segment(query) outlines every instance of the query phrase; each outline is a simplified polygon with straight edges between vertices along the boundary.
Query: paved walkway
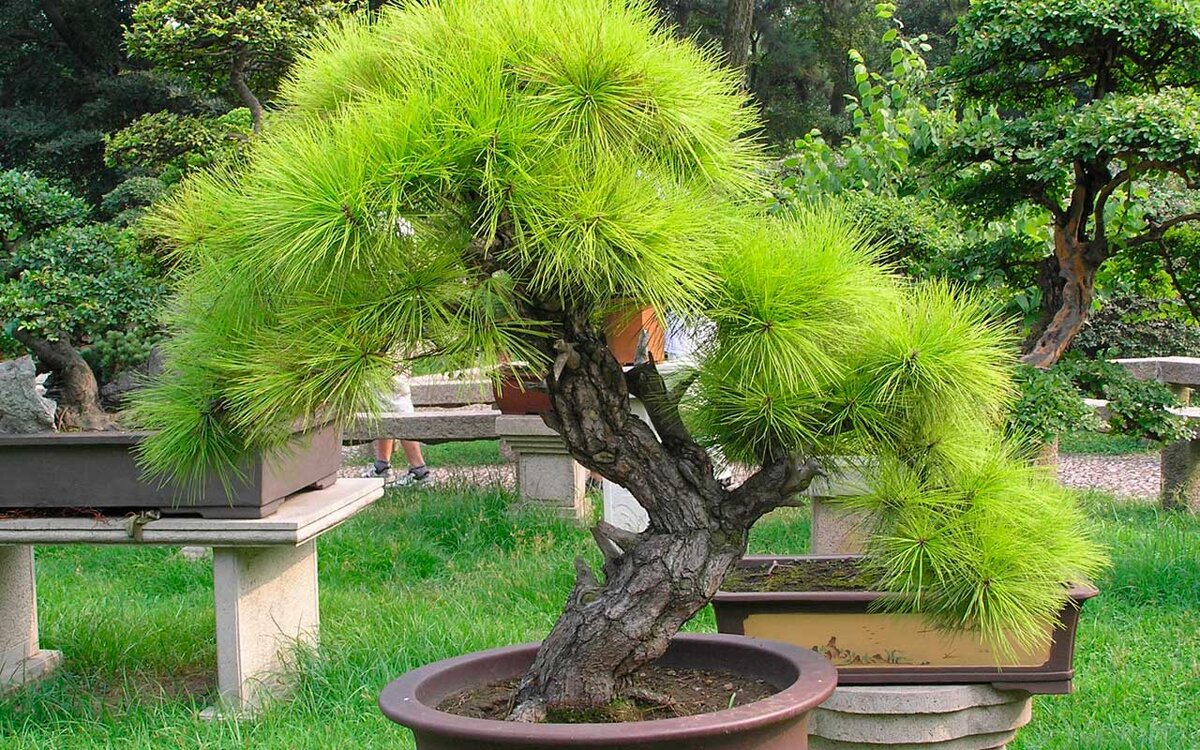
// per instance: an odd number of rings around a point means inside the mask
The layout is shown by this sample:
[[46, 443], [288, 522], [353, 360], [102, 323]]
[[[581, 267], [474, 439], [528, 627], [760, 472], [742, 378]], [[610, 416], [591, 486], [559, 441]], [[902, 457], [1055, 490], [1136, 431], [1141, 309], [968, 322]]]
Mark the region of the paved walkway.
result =
[[[1065, 455], [1060, 456], [1059, 477], [1064, 485], [1080, 489], [1098, 489], [1122, 496], [1155, 500], [1160, 495], [1159, 453], [1146, 453], [1120, 456], [1080, 455]], [[439, 486], [462, 484], [485, 485], [497, 484], [509, 488], [515, 487], [515, 463], [497, 465], [475, 466], [432, 467], [432, 485]], [[364, 447], [346, 449], [341, 476], [361, 476], [369, 460], [369, 454]]]

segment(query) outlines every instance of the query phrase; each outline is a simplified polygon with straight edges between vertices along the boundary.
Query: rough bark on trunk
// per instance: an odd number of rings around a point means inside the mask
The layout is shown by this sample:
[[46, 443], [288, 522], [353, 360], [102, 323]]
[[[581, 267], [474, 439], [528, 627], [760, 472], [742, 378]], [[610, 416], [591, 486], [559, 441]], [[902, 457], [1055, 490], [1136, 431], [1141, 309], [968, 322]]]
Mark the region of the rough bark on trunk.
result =
[[1095, 243], [1079, 240], [1070, 235], [1070, 230], [1056, 226], [1054, 230], [1056, 279], [1045, 273], [1040, 282], [1054, 285], [1042, 287], [1044, 311], [1054, 311], [1043, 331], [1023, 358], [1024, 363], [1041, 368], [1050, 367], [1060, 359], [1084, 323], [1090, 311], [1094, 295], [1095, 278], [1104, 254], [1095, 247]]
[[723, 48], [728, 64], [733, 68], [744, 72], [748, 61], [753, 27], [753, 20], [754, 0], [728, 0], [726, 20], [723, 41]]
[[40, 362], [52, 371], [59, 386], [58, 417], [63, 427], [86, 430], [103, 430], [112, 427], [113, 423], [111, 416], [104, 412], [100, 404], [98, 384], [88, 364], [68, 341], [62, 338], [53, 342], [19, 329], [14, 332], [14, 337], [34, 354]]
[[[789, 459], [773, 463], [735, 490], [727, 490], [716, 478], [708, 454], [691, 439], [652, 361], [625, 373], [583, 317], [564, 315], [562, 336], [548, 353], [557, 359], [547, 381], [554, 410], [544, 418], [561, 436], [576, 460], [627, 488], [645, 508], [650, 520], [647, 530], [637, 535], [602, 523], [592, 532], [605, 557], [602, 582], [582, 560], [577, 561], [577, 579], [564, 610], [519, 688], [512, 720], [541, 721], [548, 709], [601, 707], [620, 695], [628, 675], [661, 656], [680, 627], [712, 598], [731, 565], [744, 553], [748, 529], [763, 514], [785, 503], [815, 476], [816, 467]], [[629, 412], [630, 392], [645, 402], [654, 429]]]

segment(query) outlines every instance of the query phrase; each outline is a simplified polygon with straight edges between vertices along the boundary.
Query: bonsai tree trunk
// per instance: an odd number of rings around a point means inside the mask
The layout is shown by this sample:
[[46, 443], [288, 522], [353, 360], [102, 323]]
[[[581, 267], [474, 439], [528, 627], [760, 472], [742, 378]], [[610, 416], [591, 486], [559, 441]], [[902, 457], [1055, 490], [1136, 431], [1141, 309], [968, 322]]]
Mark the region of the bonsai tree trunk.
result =
[[1103, 161], [1074, 163], [1075, 180], [1069, 203], [1063, 210], [1042, 191], [1033, 196], [1052, 213], [1054, 254], [1039, 276], [1043, 297], [1043, 316], [1047, 321], [1033, 345], [1023, 357], [1024, 363], [1043, 369], [1051, 366], [1061, 358], [1088, 316], [1093, 299], [1096, 273], [1108, 255], [1105, 211], [1108, 200], [1116, 189], [1129, 178], [1130, 171], [1114, 176]]
[[13, 336], [34, 354], [38, 360], [53, 372], [60, 387], [61, 393], [58, 406], [59, 418], [63, 427], [86, 430], [104, 430], [113, 426], [112, 417], [104, 412], [100, 404], [98, 383], [88, 364], [64, 337], [54, 341], [39, 337], [30, 332], [17, 329]]
[[[785, 504], [815, 477], [816, 466], [789, 459], [775, 460], [737, 489], [729, 492], [715, 477], [711, 460], [685, 429], [676, 407], [652, 361], [624, 372], [597, 335], [589, 329], [586, 316], [563, 320], [564, 335], [554, 346], [555, 368], [547, 380], [554, 410], [543, 418], [563, 438], [573, 457], [628, 489], [649, 513], [649, 528], [638, 535], [601, 523], [592, 532], [605, 557], [602, 582], [582, 559], [576, 561], [577, 578], [562, 615], [543, 644], [535, 662], [520, 684], [511, 719], [525, 721], [543, 720], [548, 709], [599, 707], [620, 696], [631, 673], [662, 655], [678, 629], [713, 597], [731, 566], [744, 554], [749, 527], [766, 512]], [[655, 430], [629, 412], [630, 393], [644, 401]]]

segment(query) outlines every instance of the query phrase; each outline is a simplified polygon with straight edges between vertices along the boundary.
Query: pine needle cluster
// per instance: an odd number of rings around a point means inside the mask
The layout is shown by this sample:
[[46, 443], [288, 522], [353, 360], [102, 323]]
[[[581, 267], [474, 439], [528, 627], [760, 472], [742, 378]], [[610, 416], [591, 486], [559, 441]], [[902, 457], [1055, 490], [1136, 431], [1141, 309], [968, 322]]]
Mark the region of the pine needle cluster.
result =
[[784, 457], [876, 456], [876, 490], [860, 502], [881, 518], [872, 553], [881, 579], [899, 593], [897, 606], [926, 610], [941, 626], [980, 629], [999, 640], [1036, 641], [1063, 601], [1063, 583], [1093, 574], [1099, 558], [1070, 502], [995, 441], [998, 419], [1011, 400], [1012, 341], [975, 300], [947, 285], [907, 286], [879, 262], [881, 253], [835, 208], [809, 210], [780, 219], [759, 212], [764, 166], [754, 110], [715, 53], [674, 37], [644, 0], [446, 0], [408, 5], [329, 29], [300, 60], [282, 89], [284, 102], [237, 166], [194, 176], [147, 220], [171, 250], [179, 275], [178, 293], [169, 314], [168, 375], [140, 394], [131, 415], [155, 434], [143, 444], [141, 460], [151, 473], [191, 482], [214, 470], [229, 478], [249, 452], [280, 450], [293, 428], [318, 420], [349, 422], [377, 410], [396, 368], [428, 355], [460, 366], [490, 366], [505, 356], [548, 368], [543, 343], [555, 327], [533, 311], [553, 309], [599, 313], [629, 298], [705, 325], [696, 381], [684, 405], [695, 433], [739, 462], [760, 463]]

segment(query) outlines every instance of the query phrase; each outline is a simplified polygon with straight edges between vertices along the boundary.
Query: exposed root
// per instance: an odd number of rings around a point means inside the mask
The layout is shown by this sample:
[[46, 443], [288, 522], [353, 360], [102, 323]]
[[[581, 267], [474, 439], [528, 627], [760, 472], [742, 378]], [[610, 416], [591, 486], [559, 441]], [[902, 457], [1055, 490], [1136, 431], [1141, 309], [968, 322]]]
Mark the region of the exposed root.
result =
[[505, 721], [524, 723], [539, 723], [544, 722], [547, 716], [547, 710], [544, 701], [536, 699], [530, 699], [516, 705], [509, 714]]

